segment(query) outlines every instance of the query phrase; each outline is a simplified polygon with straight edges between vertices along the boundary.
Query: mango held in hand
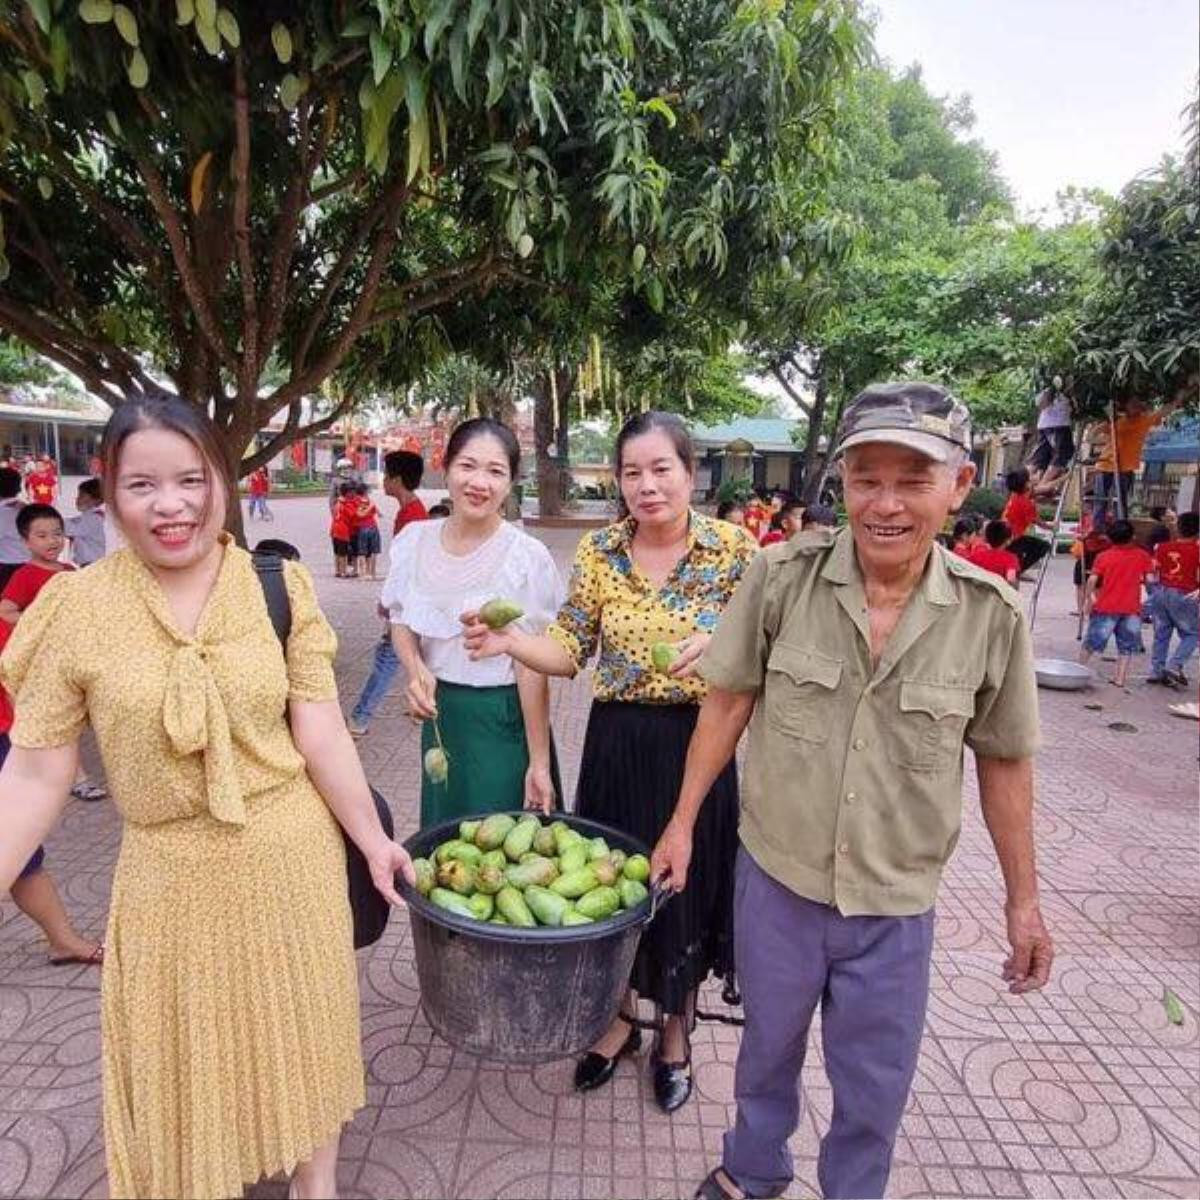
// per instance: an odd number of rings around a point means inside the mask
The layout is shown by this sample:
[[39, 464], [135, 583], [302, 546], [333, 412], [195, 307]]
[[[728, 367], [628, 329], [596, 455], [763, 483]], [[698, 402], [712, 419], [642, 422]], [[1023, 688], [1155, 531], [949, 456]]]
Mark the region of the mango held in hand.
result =
[[480, 849], [486, 852], [501, 848], [508, 835], [516, 826], [516, 820], [507, 814], [494, 814], [483, 821], [476, 832], [475, 843]]
[[448, 757], [443, 749], [437, 745], [424, 752], [423, 765], [426, 776], [433, 784], [444, 784], [448, 778]]
[[671, 667], [679, 655], [679, 651], [673, 644], [665, 642], [658, 642], [651, 647], [651, 658], [654, 669], [658, 672], [664, 674], [668, 673]]
[[503, 628], [524, 615], [523, 609], [514, 601], [502, 598], [495, 598], [484, 604], [479, 610], [478, 614], [481, 621], [491, 629], [498, 630]]

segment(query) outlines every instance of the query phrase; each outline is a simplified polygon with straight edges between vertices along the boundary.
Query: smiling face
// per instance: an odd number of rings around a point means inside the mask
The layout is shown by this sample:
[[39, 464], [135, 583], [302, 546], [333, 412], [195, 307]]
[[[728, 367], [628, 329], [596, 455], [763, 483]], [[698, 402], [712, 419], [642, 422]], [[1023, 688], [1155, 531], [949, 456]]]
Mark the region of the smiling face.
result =
[[24, 540], [33, 558], [38, 561], [49, 563], [57, 561], [62, 552], [65, 542], [63, 523], [58, 517], [47, 516], [35, 518], [30, 524]]
[[116, 519], [130, 547], [150, 566], [173, 571], [193, 566], [213, 551], [225, 520], [226, 502], [220, 472], [205, 460], [197, 446], [181, 434], [161, 428], [147, 428], [131, 433], [121, 445], [113, 492]]
[[974, 478], [975, 466], [969, 462], [954, 467], [939, 463], [914, 450], [887, 443], [870, 443], [849, 449], [841, 461], [847, 514], [864, 576], [891, 576], [908, 566], [921, 568], [937, 533], [941, 530], [948, 514], [960, 507]]
[[681, 458], [670, 436], [660, 429], [653, 429], [627, 440], [621, 449], [620, 476], [619, 483], [624, 501], [632, 517], [640, 523], [651, 525], [668, 525], [687, 514], [693, 488], [693, 475]]
[[479, 520], [499, 514], [511, 490], [512, 477], [508, 452], [500, 440], [490, 433], [481, 432], [467, 440], [446, 469], [446, 484], [452, 500], [453, 512], [473, 520]]

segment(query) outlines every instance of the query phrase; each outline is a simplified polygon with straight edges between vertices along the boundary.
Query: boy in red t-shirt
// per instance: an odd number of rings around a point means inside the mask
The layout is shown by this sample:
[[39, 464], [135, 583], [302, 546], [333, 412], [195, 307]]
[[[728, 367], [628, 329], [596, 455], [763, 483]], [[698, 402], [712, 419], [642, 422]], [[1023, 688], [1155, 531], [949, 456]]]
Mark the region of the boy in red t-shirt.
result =
[[426, 507], [415, 492], [423, 476], [423, 461], [420, 455], [411, 451], [399, 450], [388, 453], [384, 459], [384, 472], [383, 489], [386, 495], [398, 501], [399, 507], [393, 524], [393, 536], [397, 535], [407, 524], [428, 518]]
[[45, 584], [58, 573], [75, 569], [72, 565], [60, 562], [59, 558], [66, 544], [64, 522], [58, 511], [49, 504], [28, 504], [19, 511], [16, 518], [17, 531], [30, 553], [30, 561], [20, 566], [12, 574], [0, 595], [0, 620], [14, 627]]
[[1089, 574], [1087, 588], [1087, 608], [1091, 614], [1080, 654], [1080, 663], [1087, 663], [1093, 653], [1102, 653], [1111, 637], [1115, 635], [1119, 660], [1112, 681], [1118, 687], [1125, 687], [1132, 655], [1141, 649], [1141, 616], [1144, 583], [1155, 571], [1154, 560], [1141, 546], [1135, 545], [1133, 524], [1125, 520], [1118, 520], [1109, 527], [1107, 534], [1113, 546], [1098, 555]]
[[1008, 549], [1018, 557], [1021, 575], [1038, 563], [1051, 549], [1047, 541], [1031, 535], [1026, 531], [1037, 526], [1039, 517], [1036, 505], [1029, 494], [1030, 476], [1027, 469], [1022, 468], [1008, 473], [1005, 482], [1009, 495], [1001, 517], [1009, 527], [1012, 536]]
[[973, 546], [964, 557], [973, 564], [1002, 578], [1012, 586], [1017, 588], [1021, 562], [1016, 555], [1006, 548], [1011, 539], [1011, 530], [1004, 520], [992, 520], [985, 526], [982, 545]]
[[366, 484], [356, 484], [353, 498], [354, 550], [360, 565], [360, 574], [372, 580], [376, 580], [376, 559], [381, 550], [381, 542], [378, 524], [379, 510], [370, 497], [369, 490]]
[[[1148, 606], [1155, 630], [1149, 681], [1177, 688], [1189, 685], [1183, 669], [1197, 649], [1200, 623], [1200, 514], [1186, 511], [1178, 517], [1178, 538], [1159, 543], [1154, 552], [1160, 586]], [[1173, 634], [1178, 634], [1179, 641], [1173, 654], [1168, 655]]]
[[952, 553], [969, 560], [972, 553], [984, 543], [979, 532], [979, 520], [975, 516], [967, 515], [958, 518], [953, 525], [950, 548]]
[[330, 533], [335, 559], [335, 578], [356, 578], [354, 551], [354, 523], [356, 502], [355, 483], [345, 482], [339, 486], [339, 497], [333, 508], [330, 529]]

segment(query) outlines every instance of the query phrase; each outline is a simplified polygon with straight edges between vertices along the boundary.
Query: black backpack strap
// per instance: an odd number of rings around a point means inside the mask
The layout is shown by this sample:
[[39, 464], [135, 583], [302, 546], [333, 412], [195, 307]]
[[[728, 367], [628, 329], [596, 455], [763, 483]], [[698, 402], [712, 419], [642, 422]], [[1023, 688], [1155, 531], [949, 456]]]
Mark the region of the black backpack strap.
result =
[[273, 628], [285, 652], [292, 624], [290, 597], [286, 587], [283, 560], [278, 554], [252, 554], [254, 567], [258, 575]]

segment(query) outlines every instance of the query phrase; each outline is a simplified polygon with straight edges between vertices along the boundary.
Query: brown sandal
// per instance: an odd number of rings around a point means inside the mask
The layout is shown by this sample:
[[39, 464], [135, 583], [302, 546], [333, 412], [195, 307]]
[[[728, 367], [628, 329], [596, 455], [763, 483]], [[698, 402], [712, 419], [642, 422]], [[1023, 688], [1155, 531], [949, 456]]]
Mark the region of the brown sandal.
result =
[[723, 1167], [719, 1167], [710, 1172], [694, 1194], [694, 1200], [748, 1200], [746, 1193], [741, 1190]]

